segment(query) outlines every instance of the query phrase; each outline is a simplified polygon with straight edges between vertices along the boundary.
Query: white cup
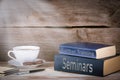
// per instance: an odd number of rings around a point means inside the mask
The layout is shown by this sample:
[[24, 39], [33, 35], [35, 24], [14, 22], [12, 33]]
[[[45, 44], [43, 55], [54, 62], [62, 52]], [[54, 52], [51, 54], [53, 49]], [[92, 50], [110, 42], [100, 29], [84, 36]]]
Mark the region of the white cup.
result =
[[[40, 49], [40, 47], [36, 46], [16, 46], [18, 47], [14, 47], [13, 50], [8, 51], [8, 56], [12, 59], [19, 62], [22, 66], [23, 64], [23, 62], [32, 62], [36, 60], [38, 56]], [[11, 55], [12, 53], [14, 56], [14, 57]]]

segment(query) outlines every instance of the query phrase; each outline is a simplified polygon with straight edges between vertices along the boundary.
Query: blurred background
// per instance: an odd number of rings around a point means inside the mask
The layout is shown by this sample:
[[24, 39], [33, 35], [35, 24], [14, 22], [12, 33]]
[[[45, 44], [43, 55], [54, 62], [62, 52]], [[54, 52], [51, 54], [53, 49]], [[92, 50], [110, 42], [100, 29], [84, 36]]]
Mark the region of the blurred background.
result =
[[64, 43], [71, 42], [81, 41], [94, 42], [100, 43], [111, 44], [116, 45], [117, 49], [117, 53], [119, 53], [120, 51], [120, 14], [120, 1], [118, 0], [0, 0], [0, 61], [8, 61], [9, 59], [7, 55], [7, 52], [11, 49], [16, 46], [25, 45], [36, 45], [41, 47], [39, 58], [41, 58], [50, 61], [54, 61], [54, 55], [59, 53], [59, 45]]

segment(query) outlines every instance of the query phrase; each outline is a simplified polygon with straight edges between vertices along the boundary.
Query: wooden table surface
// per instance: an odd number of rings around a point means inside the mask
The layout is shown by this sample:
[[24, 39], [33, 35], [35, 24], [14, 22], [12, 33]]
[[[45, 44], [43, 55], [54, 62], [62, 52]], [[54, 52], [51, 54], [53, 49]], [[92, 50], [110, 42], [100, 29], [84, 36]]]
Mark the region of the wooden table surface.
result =
[[[109, 75], [105, 77], [101, 77], [86, 75], [79, 74], [69, 73], [57, 71], [54, 71], [53, 63], [54, 64], [53, 62], [47, 62], [47, 63], [39, 67], [43, 68], [42, 67], [46, 68], [45, 71], [38, 72], [26, 74], [20, 75], [14, 75], [4, 76], [0, 77], [0, 80], [120, 80], [120, 71]], [[0, 66], [10, 66], [4, 62], [0, 62]]]

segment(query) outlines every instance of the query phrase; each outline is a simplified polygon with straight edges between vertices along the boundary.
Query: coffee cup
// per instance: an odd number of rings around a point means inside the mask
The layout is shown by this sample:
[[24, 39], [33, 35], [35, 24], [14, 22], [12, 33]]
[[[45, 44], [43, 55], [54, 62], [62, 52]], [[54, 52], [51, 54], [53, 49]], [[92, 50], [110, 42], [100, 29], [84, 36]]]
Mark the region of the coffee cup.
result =
[[8, 56], [12, 59], [19, 62], [22, 66], [24, 62], [32, 62], [36, 60], [39, 54], [40, 48], [41, 47], [35, 46], [17, 46], [12, 49], [13, 50], [8, 51]]

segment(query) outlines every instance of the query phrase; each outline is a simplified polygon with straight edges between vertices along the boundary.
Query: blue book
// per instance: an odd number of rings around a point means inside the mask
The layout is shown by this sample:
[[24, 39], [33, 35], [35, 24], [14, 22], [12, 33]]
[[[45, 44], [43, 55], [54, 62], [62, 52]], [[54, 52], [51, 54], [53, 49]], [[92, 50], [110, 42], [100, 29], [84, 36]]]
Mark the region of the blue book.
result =
[[83, 42], [72, 42], [74, 43], [69, 43], [61, 44], [59, 48], [59, 53], [61, 54], [70, 55], [84, 57], [90, 58], [99, 59], [107, 57], [114, 56], [116, 53], [116, 49], [114, 45], [101, 44], [97, 43]]
[[60, 55], [55, 55], [54, 62], [55, 60], [54, 65], [54, 69], [58, 71], [68, 72], [72, 73], [85, 74], [90, 75], [101, 76], [105, 76], [109, 74], [113, 73], [120, 70], [120, 62], [119, 64], [120, 59], [120, 55], [116, 55], [108, 58], [100, 59], [82, 58], [84, 57], [71, 56], [59, 54]]

